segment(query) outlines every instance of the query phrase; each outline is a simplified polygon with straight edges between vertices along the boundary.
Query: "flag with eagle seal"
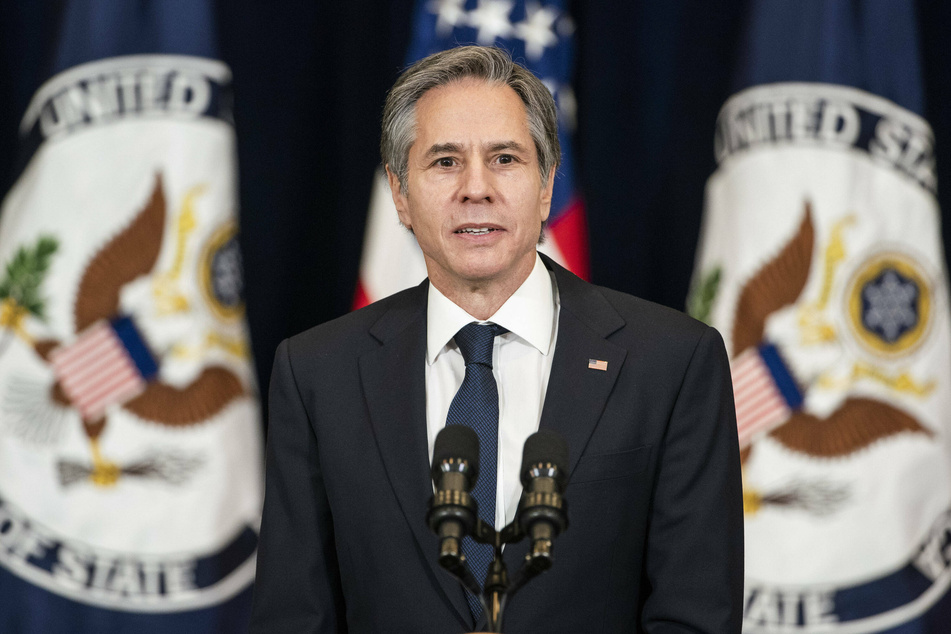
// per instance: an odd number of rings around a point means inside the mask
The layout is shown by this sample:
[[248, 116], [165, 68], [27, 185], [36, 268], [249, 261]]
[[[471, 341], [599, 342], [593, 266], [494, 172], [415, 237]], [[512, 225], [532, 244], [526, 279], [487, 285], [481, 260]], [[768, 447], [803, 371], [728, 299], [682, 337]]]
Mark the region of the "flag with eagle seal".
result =
[[[229, 109], [230, 70], [218, 60], [180, 55], [133, 55], [101, 59], [67, 68], [40, 86], [21, 121], [21, 142], [35, 149], [4, 202], [0, 219], [0, 566], [36, 591], [69, 600], [65, 604], [5, 587], [2, 611], [27, 610], [40, 605], [77, 605], [101, 609], [89, 631], [149, 631], [140, 619], [118, 627], [102, 613], [181, 613], [215, 606], [249, 589], [253, 574], [262, 491], [262, 458], [260, 420], [243, 311], [241, 259], [237, 239], [233, 129]], [[76, 617], [69, 631], [80, 632], [89, 615]], [[38, 622], [34, 616], [13, 623]]]
[[[707, 209], [689, 309], [721, 330], [730, 353], [744, 478], [746, 569], [744, 632], [859, 634], [875, 632], [946, 632], [949, 615], [951, 500], [951, 420], [951, 342], [947, 275], [939, 227], [932, 131], [921, 115], [921, 96], [905, 83], [918, 62], [912, 6], [889, 2], [848, 3], [812, 2], [787, 8], [797, 14], [779, 15], [754, 2], [746, 87], [727, 101], [719, 114], [715, 138], [718, 168], [707, 183]], [[912, 49], [889, 60], [896, 68], [865, 60], [883, 84], [848, 84], [856, 60], [841, 60], [864, 31], [865, 41], [882, 41], [887, 34], [903, 34]], [[836, 25], [835, 37], [793, 33], [815, 48], [801, 47], [795, 62], [782, 56], [791, 52], [764, 35], [797, 24]], [[784, 76], [810, 78], [810, 60], [825, 72], [814, 71], [815, 82], [778, 81]]]

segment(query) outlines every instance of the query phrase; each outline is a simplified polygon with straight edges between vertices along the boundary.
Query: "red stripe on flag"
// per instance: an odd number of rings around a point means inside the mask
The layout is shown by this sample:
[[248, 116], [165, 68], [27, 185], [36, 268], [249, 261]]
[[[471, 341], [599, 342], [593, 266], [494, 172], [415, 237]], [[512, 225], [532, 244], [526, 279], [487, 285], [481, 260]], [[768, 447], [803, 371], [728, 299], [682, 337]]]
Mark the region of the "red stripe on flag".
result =
[[89, 403], [94, 402], [105, 394], [107, 395], [114, 391], [116, 386], [128, 381], [130, 377], [136, 378], [137, 374], [134, 367], [125, 360], [121, 359], [116, 362], [96, 375], [96, 380], [85, 384], [77, 399], [77, 403], [81, 406], [85, 406]]
[[367, 306], [371, 303], [363, 285], [362, 281], [358, 280], [357, 287], [354, 296], [352, 308], [354, 310]]
[[575, 197], [568, 204], [564, 212], [548, 226], [549, 234], [556, 243], [563, 256], [567, 268], [584, 280], [590, 280], [590, 260], [588, 234], [585, 207], [580, 198]]
[[[734, 384], [734, 396], [735, 400], [739, 396], [744, 396], [750, 394], [754, 394], [768, 388], [771, 384], [770, 378], [759, 375], [746, 375], [741, 380]], [[740, 408], [740, 402], [736, 406]]]
[[734, 391], [734, 399], [737, 404], [736, 408], [738, 417], [748, 412], [758, 409], [763, 402], [776, 399], [778, 394], [769, 382], [765, 381], [757, 381], [748, 388]]
[[744, 363], [742, 367], [733, 371], [733, 383], [735, 392], [745, 390], [762, 383], [772, 381], [764, 372], [760, 364], [754, 364]]
[[113, 404], [126, 402], [143, 391], [146, 384], [129, 354], [108, 323], [102, 322], [90, 327], [71, 345], [58, 349], [51, 357], [54, 372], [65, 393], [86, 420], [94, 420], [102, 415], [107, 407]]
[[738, 416], [738, 430], [745, 432], [749, 432], [764, 424], [764, 420], [771, 420], [779, 414], [784, 412], [788, 414], [788, 410], [783, 402], [775, 398], [771, 396], [765, 399], [754, 408], [748, 409], [742, 417]]
[[71, 345], [58, 348], [50, 354], [52, 364], [56, 367], [65, 368], [79, 359], [89, 351], [100, 345], [104, 338], [107, 338], [111, 329], [106, 324], [101, 322], [92, 326], [87, 330]]
[[76, 404], [86, 420], [94, 420], [100, 417], [109, 405], [127, 401], [141, 393], [146, 385], [139, 375], [128, 372], [122, 372], [114, 376], [95, 393], [86, 394], [80, 402]]
[[100, 373], [107, 370], [111, 366], [123, 359], [123, 351], [110, 349], [104, 349], [100, 355], [90, 355], [84, 359], [85, 363], [73, 364], [72, 368], [61, 368], [61, 382], [65, 388], [81, 391], [90, 383], [95, 383]]
[[771, 430], [777, 427], [785, 421], [788, 417], [788, 410], [780, 405], [774, 405], [766, 408], [759, 412], [755, 420], [751, 420], [743, 429], [737, 431], [742, 446], [744, 446], [750, 442], [752, 438], [761, 432]]
[[731, 371], [733, 379], [738, 435], [741, 448], [745, 447], [757, 433], [773, 429], [787, 420], [791, 411], [778, 388], [768, 368], [762, 360], [758, 350], [754, 348], [745, 352], [732, 361]]

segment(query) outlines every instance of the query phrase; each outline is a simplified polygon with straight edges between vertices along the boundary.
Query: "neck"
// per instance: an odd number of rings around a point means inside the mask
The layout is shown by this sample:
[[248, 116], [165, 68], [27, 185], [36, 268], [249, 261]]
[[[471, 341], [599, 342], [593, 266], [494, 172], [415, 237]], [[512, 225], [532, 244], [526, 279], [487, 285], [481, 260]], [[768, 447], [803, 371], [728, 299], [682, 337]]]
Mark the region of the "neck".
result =
[[478, 320], [486, 320], [497, 312], [501, 306], [505, 303], [526, 280], [534, 267], [534, 256], [527, 267], [523, 267], [515, 275], [511, 275], [503, 279], [483, 280], [461, 280], [439, 275], [434, 271], [430, 270], [430, 281], [444, 296]]

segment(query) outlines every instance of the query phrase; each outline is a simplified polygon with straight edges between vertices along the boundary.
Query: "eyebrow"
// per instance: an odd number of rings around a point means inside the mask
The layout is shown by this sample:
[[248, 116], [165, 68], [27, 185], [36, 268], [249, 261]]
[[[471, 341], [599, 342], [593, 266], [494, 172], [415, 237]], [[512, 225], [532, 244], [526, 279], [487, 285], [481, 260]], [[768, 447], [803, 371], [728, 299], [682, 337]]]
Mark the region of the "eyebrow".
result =
[[462, 147], [458, 144], [454, 143], [439, 143], [431, 146], [428, 150], [425, 155], [427, 157], [448, 153], [459, 153], [462, 151]]
[[[460, 144], [451, 142], [447, 143], [438, 143], [431, 146], [424, 156], [428, 157], [448, 153], [460, 153], [464, 150]], [[488, 151], [493, 152], [508, 150], [513, 150], [519, 152], [527, 152], [525, 146], [513, 140], [509, 141], [494, 142], [486, 145], [485, 147]]]
[[487, 149], [492, 152], [507, 150], [513, 150], [517, 152], [526, 152], [527, 148], [521, 144], [515, 141], [507, 141], [503, 142], [488, 144]]

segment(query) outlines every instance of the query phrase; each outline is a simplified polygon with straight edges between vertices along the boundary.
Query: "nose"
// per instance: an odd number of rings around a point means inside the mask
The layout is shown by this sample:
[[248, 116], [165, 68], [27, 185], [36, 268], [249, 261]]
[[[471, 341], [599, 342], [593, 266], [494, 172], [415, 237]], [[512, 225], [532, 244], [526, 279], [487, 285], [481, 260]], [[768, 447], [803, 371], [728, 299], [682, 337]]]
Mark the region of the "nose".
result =
[[492, 202], [494, 194], [492, 172], [482, 161], [473, 161], [468, 164], [463, 172], [463, 178], [460, 195], [463, 202]]

